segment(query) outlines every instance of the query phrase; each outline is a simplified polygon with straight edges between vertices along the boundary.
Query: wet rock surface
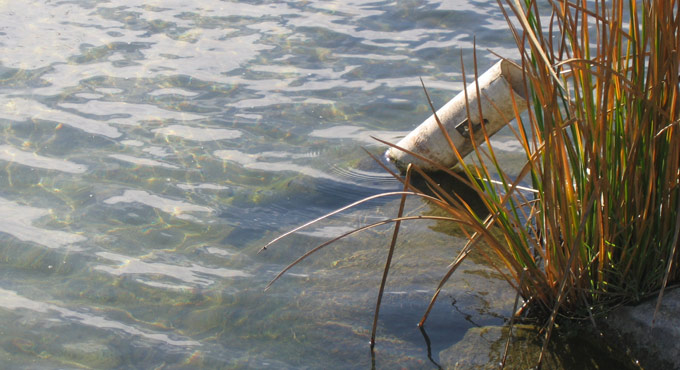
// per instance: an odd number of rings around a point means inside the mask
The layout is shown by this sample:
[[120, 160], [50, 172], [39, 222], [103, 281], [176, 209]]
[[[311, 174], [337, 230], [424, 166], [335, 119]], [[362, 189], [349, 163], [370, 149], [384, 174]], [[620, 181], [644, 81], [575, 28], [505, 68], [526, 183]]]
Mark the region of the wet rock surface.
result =
[[[615, 348], [609, 346], [591, 331], [580, 328], [562, 328], [554, 332], [542, 362], [542, 369], [636, 369], [635, 364], [624, 355], [620, 355]], [[510, 332], [508, 326], [486, 326], [472, 328], [468, 330], [463, 339], [439, 353], [440, 365], [446, 369], [499, 369], [504, 356], [506, 343]], [[531, 369], [536, 368], [541, 350], [543, 339], [537, 327], [529, 325], [514, 325], [512, 332], [512, 336], [509, 343], [504, 369]]]
[[635, 306], [624, 306], [611, 313], [604, 321], [605, 333], [616, 345], [629, 352], [638, 359], [644, 368], [655, 369], [680, 369], [680, 289], [676, 288], [665, 292], [661, 305], [654, 320], [654, 314], [657, 302], [656, 297], [650, 299]]

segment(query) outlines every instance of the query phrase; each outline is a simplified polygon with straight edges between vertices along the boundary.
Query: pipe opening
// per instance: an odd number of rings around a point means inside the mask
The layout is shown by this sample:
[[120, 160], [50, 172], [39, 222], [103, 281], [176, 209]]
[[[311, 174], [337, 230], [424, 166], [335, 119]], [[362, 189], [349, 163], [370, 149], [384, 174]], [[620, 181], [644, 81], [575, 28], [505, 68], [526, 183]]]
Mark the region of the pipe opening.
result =
[[528, 99], [525, 87], [522, 68], [514, 62], [509, 60], [501, 60], [501, 68], [502, 74], [511, 87], [514, 93], [522, 98], [522, 99], [526, 100]]

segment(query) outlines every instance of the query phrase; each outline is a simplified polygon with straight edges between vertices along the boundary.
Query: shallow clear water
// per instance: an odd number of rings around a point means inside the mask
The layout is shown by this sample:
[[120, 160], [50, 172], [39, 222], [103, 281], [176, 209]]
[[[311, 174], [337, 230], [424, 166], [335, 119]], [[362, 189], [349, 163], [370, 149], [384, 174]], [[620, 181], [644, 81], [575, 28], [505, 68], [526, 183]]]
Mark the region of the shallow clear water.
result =
[[[361, 148], [379, 155], [386, 149], [370, 136], [394, 141], [429, 116], [418, 77], [422, 77], [437, 104], [444, 103], [461, 89], [460, 51], [469, 68], [475, 36], [482, 71], [497, 60], [487, 49], [512, 58], [517, 53], [495, 1], [253, 1], [29, 0], [0, 2], [0, 343], [0, 361], [8, 368], [369, 368], [437, 368], [439, 351], [459, 341], [470, 327], [502, 323], [515, 297], [492, 270], [471, 260], [450, 283], [426, 326], [426, 338], [416, 327], [439, 278], [464, 242], [452, 227], [425, 222], [405, 225], [383, 307], [375, 356], [367, 346], [376, 295], [391, 229], [374, 230], [340, 242], [303, 263], [265, 293], [262, 289], [280, 269], [309, 248], [352, 227], [396, 214], [395, 199], [377, 200], [290, 237], [260, 255], [256, 252], [269, 240], [292, 227], [365, 196], [400, 188]], [[508, 133], [495, 136], [509, 161], [520, 154]], [[412, 200], [412, 212], [431, 212], [427, 205]]]

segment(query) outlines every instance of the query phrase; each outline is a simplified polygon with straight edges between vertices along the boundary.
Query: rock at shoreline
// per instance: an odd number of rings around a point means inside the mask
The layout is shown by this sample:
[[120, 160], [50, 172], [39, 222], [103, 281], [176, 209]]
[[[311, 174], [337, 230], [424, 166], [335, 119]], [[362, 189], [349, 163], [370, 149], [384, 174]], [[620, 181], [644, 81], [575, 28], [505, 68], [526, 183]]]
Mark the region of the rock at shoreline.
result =
[[604, 323], [606, 327], [605, 332], [620, 346], [627, 348], [633, 356], [637, 358], [645, 368], [656, 369], [676, 369], [680, 367], [680, 288], [666, 291], [654, 323], [652, 323], [657, 301], [656, 297], [634, 306], [625, 306], [617, 309], [608, 315]]
[[[542, 368], [556, 370], [565, 369], [632, 369], [637, 368], [627, 356], [622, 356], [613, 348], [609, 346], [591, 331], [576, 328], [568, 329], [562, 328], [554, 332], [543, 360]], [[502, 359], [509, 331], [507, 326], [487, 326], [470, 328], [463, 339], [439, 353], [440, 365], [446, 369], [483, 369], [494, 370], [498, 369]], [[530, 325], [514, 325], [506, 362], [505, 369], [534, 369], [537, 364], [543, 341], [543, 336], [539, 334], [538, 328]]]

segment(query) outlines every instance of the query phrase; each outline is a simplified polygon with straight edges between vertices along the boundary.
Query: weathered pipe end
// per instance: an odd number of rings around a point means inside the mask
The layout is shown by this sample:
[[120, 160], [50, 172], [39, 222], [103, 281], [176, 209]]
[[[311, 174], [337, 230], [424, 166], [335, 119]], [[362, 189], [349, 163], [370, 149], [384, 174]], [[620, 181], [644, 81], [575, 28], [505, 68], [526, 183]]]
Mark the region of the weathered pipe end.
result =
[[399, 170], [402, 175], [405, 174], [409, 164], [409, 162], [404, 162], [400, 161], [398, 157], [393, 154], [394, 152], [392, 151], [399, 151], [399, 149], [394, 148], [390, 147], [392, 148], [387, 149], [384, 154], [384, 157], [387, 162], [391, 163]]
[[[477, 80], [466, 87], [470, 118], [467, 114], [465, 91], [462, 91], [437, 111], [437, 116], [449, 135], [455, 147], [463, 158], [475, 148], [471, 141], [473, 137], [478, 144], [484, 140], [482, 125], [488, 136], [492, 136], [514, 118], [528, 107], [522, 69], [518, 64], [508, 60], [501, 60], [480, 76]], [[434, 161], [447, 168], [453, 167], [458, 161], [448, 142], [439, 127], [433, 114], [395, 145]], [[409, 163], [414, 163], [424, 170], [429, 171], [437, 170], [437, 166], [395, 148], [389, 148], [385, 154], [389, 161], [395, 164], [400, 171], [404, 172]], [[479, 100], [478, 90], [483, 98]]]

